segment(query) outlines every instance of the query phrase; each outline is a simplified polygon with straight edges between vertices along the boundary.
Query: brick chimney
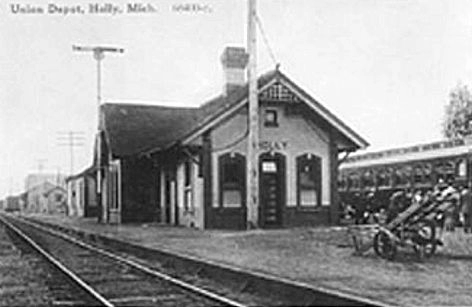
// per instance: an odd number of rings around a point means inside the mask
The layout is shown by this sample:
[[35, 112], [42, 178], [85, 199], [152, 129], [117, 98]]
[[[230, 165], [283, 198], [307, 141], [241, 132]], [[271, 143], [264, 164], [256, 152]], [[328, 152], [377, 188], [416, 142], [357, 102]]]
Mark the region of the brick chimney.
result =
[[226, 96], [234, 90], [244, 85], [246, 81], [246, 73], [245, 69], [247, 65], [249, 56], [243, 47], [226, 47], [221, 57], [221, 61], [223, 66], [224, 76], [224, 85], [223, 92], [225, 96]]

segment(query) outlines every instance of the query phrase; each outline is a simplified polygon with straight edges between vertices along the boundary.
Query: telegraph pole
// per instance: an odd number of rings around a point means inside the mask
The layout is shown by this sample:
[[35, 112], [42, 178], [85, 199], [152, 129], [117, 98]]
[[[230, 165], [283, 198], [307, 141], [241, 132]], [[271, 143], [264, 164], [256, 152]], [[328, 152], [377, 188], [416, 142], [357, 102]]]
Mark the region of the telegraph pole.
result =
[[57, 140], [58, 142], [58, 146], [67, 146], [69, 147], [70, 157], [70, 175], [74, 175], [74, 148], [77, 147], [83, 146], [84, 144], [85, 137], [84, 136], [84, 132], [78, 131], [66, 131], [62, 132], [58, 132]]
[[96, 46], [92, 47], [88, 46], [79, 46], [73, 45], [72, 47], [73, 51], [88, 52], [92, 52], [97, 65], [97, 144], [96, 142], [97, 150], [97, 193], [100, 194], [101, 192], [101, 178], [100, 174], [101, 166], [101, 136], [100, 134], [102, 130], [102, 121], [100, 113], [101, 97], [101, 61], [104, 59], [105, 53], [125, 53], [123, 48]]
[[258, 160], [259, 126], [257, 84], [257, 69], [256, 29], [256, 0], [248, 0], [248, 20], [247, 47], [249, 55], [248, 74], [249, 92], [248, 96], [249, 100], [248, 113], [248, 124], [249, 130], [247, 146], [247, 164], [246, 168], [247, 178], [247, 228], [253, 228], [258, 227], [259, 195], [259, 183]]
[[73, 51], [92, 52], [97, 65], [97, 128], [96, 141], [95, 145], [96, 147], [96, 190], [97, 202], [101, 211], [99, 216], [99, 220], [101, 223], [102, 219], [107, 219], [106, 216], [107, 208], [104, 206], [102, 206], [101, 175], [102, 166], [101, 155], [102, 157], [101, 148], [102, 147], [101, 140], [101, 133], [103, 129], [102, 124], [103, 126], [100, 109], [101, 103], [101, 62], [104, 58], [106, 52], [111, 53], [124, 53], [124, 48], [107, 47], [99, 46], [91, 47], [77, 46], [73, 45], [72, 47]]

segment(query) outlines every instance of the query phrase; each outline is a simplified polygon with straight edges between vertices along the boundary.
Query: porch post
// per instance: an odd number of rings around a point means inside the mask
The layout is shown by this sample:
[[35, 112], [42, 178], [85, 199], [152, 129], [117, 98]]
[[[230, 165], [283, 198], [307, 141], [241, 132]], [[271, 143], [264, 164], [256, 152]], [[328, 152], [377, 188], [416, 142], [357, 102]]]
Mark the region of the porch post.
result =
[[335, 140], [334, 133], [330, 133], [329, 141], [330, 173], [330, 225], [339, 225], [339, 219], [340, 201], [338, 191], [338, 151], [337, 146]]
[[203, 200], [204, 208], [204, 229], [212, 228], [214, 223], [212, 217], [211, 211], [213, 198], [212, 197], [212, 153], [211, 130], [203, 135], [202, 160], [202, 166], [203, 170], [202, 172], [203, 176], [203, 180], [204, 188], [203, 186], [204, 202]]

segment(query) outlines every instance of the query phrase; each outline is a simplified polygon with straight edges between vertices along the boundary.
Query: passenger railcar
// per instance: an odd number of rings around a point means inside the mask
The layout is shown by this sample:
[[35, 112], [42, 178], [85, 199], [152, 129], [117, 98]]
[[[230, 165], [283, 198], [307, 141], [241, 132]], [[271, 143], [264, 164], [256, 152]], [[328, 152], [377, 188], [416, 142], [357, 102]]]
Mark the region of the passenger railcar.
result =
[[471, 169], [472, 141], [467, 139], [455, 139], [437, 142], [358, 155], [347, 158], [340, 165], [338, 181], [338, 186], [341, 202], [345, 204], [352, 203], [364, 198], [370, 193], [375, 194], [375, 201], [381, 206], [386, 206], [389, 198], [395, 191], [402, 190], [414, 191], [431, 189], [437, 184], [442, 182], [446, 183], [451, 182], [458, 186], [471, 186]]

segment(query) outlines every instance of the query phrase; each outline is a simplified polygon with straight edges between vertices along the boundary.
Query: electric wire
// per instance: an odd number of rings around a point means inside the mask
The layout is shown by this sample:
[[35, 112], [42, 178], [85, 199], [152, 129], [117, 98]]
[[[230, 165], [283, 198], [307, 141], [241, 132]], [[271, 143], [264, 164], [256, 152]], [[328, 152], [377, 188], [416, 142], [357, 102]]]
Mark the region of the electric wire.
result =
[[262, 25], [262, 21], [260, 20], [259, 16], [256, 15], [256, 22], [262, 36], [270, 57], [276, 67], [277, 67], [281, 64], [277, 61], [277, 59], [273, 50], [270, 45], [269, 41]]

